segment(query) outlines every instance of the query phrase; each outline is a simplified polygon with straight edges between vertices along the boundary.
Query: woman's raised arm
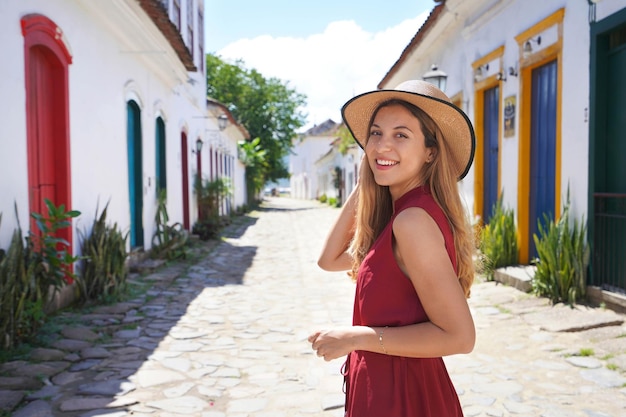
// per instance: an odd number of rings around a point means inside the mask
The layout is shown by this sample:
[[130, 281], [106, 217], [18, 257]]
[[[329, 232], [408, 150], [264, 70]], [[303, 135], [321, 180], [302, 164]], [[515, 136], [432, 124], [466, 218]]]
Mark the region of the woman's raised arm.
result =
[[328, 235], [322, 251], [318, 260], [318, 265], [323, 269], [329, 271], [337, 271], [350, 270], [352, 267], [352, 257], [347, 251], [354, 234], [355, 222], [355, 216], [357, 207], [359, 186], [358, 184], [349, 196], [346, 202], [342, 208], [338, 218]]

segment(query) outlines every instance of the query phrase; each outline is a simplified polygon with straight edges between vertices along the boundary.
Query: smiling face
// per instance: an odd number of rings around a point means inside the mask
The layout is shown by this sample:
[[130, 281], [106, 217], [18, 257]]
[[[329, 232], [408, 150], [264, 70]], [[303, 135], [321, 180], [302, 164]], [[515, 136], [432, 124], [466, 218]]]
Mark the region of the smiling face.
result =
[[377, 111], [371, 126], [365, 150], [369, 164], [377, 184], [381, 186], [388, 186], [393, 200], [398, 198], [408, 191], [422, 184], [421, 172], [425, 164], [432, 162], [434, 154], [434, 149], [425, 147], [425, 140], [420, 120], [404, 106], [400, 104], [390, 104], [382, 107]]

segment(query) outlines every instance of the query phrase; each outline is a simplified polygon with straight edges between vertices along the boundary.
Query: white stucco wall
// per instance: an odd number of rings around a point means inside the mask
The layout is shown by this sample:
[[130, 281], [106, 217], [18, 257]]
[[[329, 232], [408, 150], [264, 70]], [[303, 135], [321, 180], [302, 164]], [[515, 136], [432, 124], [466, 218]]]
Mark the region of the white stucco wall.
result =
[[11, 235], [16, 224], [13, 204], [17, 204], [19, 220], [23, 229], [28, 227], [28, 184], [27, 171], [26, 124], [24, 84], [24, 39], [21, 33], [20, 22], [20, 16], [29, 12], [18, 13], [9, 10], [10, 2], [0, 2], [0, 41], [3, 46], [3, 61], [13, 63], [9, 65], [3, 64], [1, 68], [0, 87], [2, 94], [0, 101], [0, 161], [0, 213], [2, 213], [2, 221], [0, 225], [0, 248], [5, 248], [9, 245]]
[[247, 197], [247, 192], [245, 178], [245, 167], [238, 158], [235, 158], [234, 168], [235, 170], [235, 175], [233, 195], [235, 208], [239, 208], [244, 206], [248, 204]]
[[339, 152], [338, 153], [335, 148], [333, 151], [325, 154], [314, 163], [314, 169], [316, 173], [319, 196], [325, 195], [328, 199], [333, 198], [339, 198], [338, 191], [334, 184], [335, 172], [335, 168], [337, 167], [341, 168], [343, 158]]
[[355, 188], [358, 181], [360, 166], [364, 152], [361, 148], [355, 145], [348, 149], [346, 155], [341, 158], [341, 166], [344, 177], [343, 179], [345, 194], [343, 197], [345, 203], [346, 199]]
[[230, 176], [232, 191], [231, 199], [232, 205], [229, 209], [234, 210], [247, 204], [247, 194], [245, 182], [245, 167], [238, 158], [238, 143], [244, 140], [244, 136], [240, 132], [237, 127], [231, 124], [223, 131], [223, 141], [224, 151], [231, 160], [232, 172]]
[[[0, 2], [0, 37], [3, 47], [3, 64], [0, 70], [0, 90], [4, 93], [0, 103], [1, 132], [0, 136], [0, 212], [4, 214], [0, 232], [0, 247], [6, 247], [15, 224], [12, 203], [17, 201], [22, 229], [28, 228], [28, 183], [27, 176], [24, 59], [24, 39], [20, 30], [20, 18], [27, 13], [38, 13], [54, 21], [63, 32], [71, 51], [73, 61], [69, 68], [69, 128], [71, 160], [71, 182], [72, 208], [83, 212], [75, 224], [74, 242], [78, 242], [75, 230], [90, 227], [97, 206], [101, 209], [109, 201], [108, 217], [125, 231], [130, 225], [129, 215], [126, 101], [134, 99], [141, 108], [143, 183], [143, 222], [145, 247], [149, 248], [155, 228], [154, 219], [156, 208], [155, 173], [155, 122], [159, 115], [164, 118], [166, 130], [168, 209], [172, 222], [182, 221], [181, 130], [188, 132], [190, 196], [194, 196], [192, 191], [195, 160], [191, 153], [196, 136], [204, 136], [206, 120], [201, 117], [205, 101], [205, 78], [200, 74], [188, 73], [179, 61], [171, 62], [171, 66], [160, 69], [151, 56], [162, 51], [137, 51], [137, 45], [130, 43], [112, 24], [108, 16], [101, 15], [102, 9], [66, 0], [30, 0], [26, 2]], [[126, 6], [137, 13], [144, 24], [151, 24], [136, 2], [127, 1]], [[195, 203], [190, 201], [191, 219], [195, 218]], [[185, 81], [191, 76], [197, 81], [194, 85]], [[163, 41], [145, 47], [160, 47]]]

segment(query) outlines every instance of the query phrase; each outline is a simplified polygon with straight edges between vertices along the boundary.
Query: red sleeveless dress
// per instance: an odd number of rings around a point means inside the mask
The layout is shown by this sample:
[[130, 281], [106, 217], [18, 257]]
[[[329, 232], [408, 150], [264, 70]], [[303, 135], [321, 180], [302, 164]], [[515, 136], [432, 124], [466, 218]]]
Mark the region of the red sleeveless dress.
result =
[[[353, 417], [459, 417], [463, 415], [457, 395], [442, 358], [409, 358], [362, 351], [354, 351], [349, 354], [344, 366], [346, 390], [346, 416]], [[441, 208], [437, 205], [427, 187], [421, 186], [406, 193], [395, 202], [394, 213], [389, 223], [375, 242], [360, 267], [357, 278], [353, 320], [354, 325], [395, 327], [429, 321], [411, 281], [399, 268], [394, 257], [392, 243], [392, 223], [399, 212], [410, 207], [422, 207], [436, 222], [443, 234], [447, 251], [456, 272], [456, 258], [452, 232]]]

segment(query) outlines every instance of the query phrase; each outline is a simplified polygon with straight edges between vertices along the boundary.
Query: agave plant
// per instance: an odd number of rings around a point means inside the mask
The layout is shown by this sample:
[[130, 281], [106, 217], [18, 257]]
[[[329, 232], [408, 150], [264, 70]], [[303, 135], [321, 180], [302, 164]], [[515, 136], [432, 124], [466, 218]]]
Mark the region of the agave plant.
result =
[[566, 202], [560, 219], [556, 222], [552, 221], [548, 216], [544, 216], [544, 222], [539, 222], [539, 235], [533, 235], [539, 258], [535, 261], [537, 269], [532, 280], [532, 287], [534, 292], [539, 295], [548, 297], [552, 302], [564, 302], [573, 304], [585, 297], [586, 291], [586, 277], [589, 260], [589, 251], [586, 241], [586, 228], [584, 217], [580, 222], [576, 219], [572, 220], [570, 216], [570, 202], [568, 189]]
[[[18, 218], [18, 227], [13, 233], [8, 249], [0, 254], [0, 345], [5, 349], [13, 348], [22, 341], [32, 336], [43, 323], [45, 316], [44, 312], [49, 290], [45, 276], [46, 271], [40, 257], [33, 250], [32, 242], [24, 238]], [[15, 211], [17, 218], [17, 205]]]
[[128, 271], [126, 263], [128, 255], [126, 248], [128, 233], [122, 233], [115, 222], [112, 226], [107, 223], [107, 216], [108, 202], [100, 214], [96, 213], [90, 232], [79, 232], [83, 259], [81, 267], [81, 273], [77, 280], [78, 284], [79, 294], [81, 301], [96, 300], [119, 296], [126, 291]]
[[179, 222], [169, 225], [169, 216], [167, 210], [167, 202], [165, 189], [159, 191], [157, 210], [155, 217], [156, 227], [157, 229], [152, 240], [152, 249], [151, 253], [153, 257], [166, 257], [167, 259], [186, 258], [185, 245], [188, 239], [188, 233]]
[[479, 245], [481, 254], [481, 270], [489, 280], [493, 280], [495, 269], [506, 266], [514, 265], [518, 264], [518, 254], [517, 231], [515, 223], [513, 210], [504, 209], [502, 205], [502, 196], [500, 196], [492, 210], [492, 216], [488, 224], [483, 227], [480, 232], [480, 241]]

